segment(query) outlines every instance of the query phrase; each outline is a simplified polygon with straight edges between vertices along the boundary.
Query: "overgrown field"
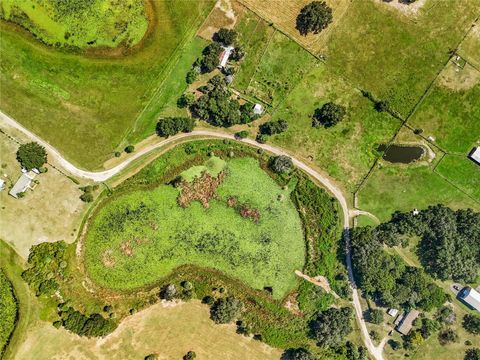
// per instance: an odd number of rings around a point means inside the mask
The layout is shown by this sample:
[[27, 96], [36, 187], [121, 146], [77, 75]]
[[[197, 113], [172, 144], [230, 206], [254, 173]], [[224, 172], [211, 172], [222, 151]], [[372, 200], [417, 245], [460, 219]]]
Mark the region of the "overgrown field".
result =
[[11, 284], [9, 280], [6, 276], [2, 269], [0, 268], [0, 339], [0, 357], [2, 355], [13, 331], [14, 330], [17, 316], [17, 305], [15, 295]]
[[[126, 290], [150, 284], [169, 273], [176, 267], [183, 264], [192, 264], [219, 269], [232, 276], [240, 279], [258, 290], [268, 286], [273, 287], [274, 298], [281, 298], [294, 287], [296, 282], [294, 270], [303, 268], [305, 250], [301, 222], [294, 205], [289, 198], [291, 189], [282, 189], [260, 168], [256, 160], [251, 158], [230, 159], [222, 175], [221, 168], [207, 178], [200, 175], [204, 169], [196, 167], [191, 169], [185, 175], [193, 188], [163, 185], [153, 189], [141, 189], [124, 194], [105, 204], [97, 213], [90, 227], [86, 240], [86, 265], [89, 273], [94, 281], [108, 288]], [[208, 200], [210, 188], [217, 179], [219, 184], [215, 195]], [[193, 199], [188, 199], [184, 205], [182, 200], [188, 190]], [[196, 198], [201, 196], [202, 205]]]
[[[114, 150], [120, 150], [130, 141], [134, 141], [154, 132], [156, 114], [171, 103], [170, 96], [176, 99], [184, 91], [184, 87], [176, 85], [168, 91], [169, 97], [163, 93], [164, 86], [171, 87], [185, 77], [165, 80], [175, 68], [182, 52], [189, 58], [183, 62], [190, 63], [189, 53], [198, 51], [195, 43], [191, 42], [196, 30], [214, 4], [213, 0], [193, 2], [185, 1], [172, 2], [163, 0], [153, 2], [155, 15], [151, 33], [135, 53], [115, 58], [87, 57], [53, 49], [29, 37], [18, 28], [4, 21], [0, 21], [2, 62], [0, 66], [0, 83], [2, 90], [1, 109], [57, 148], [67, 158], [81, 167], [92, 169], [99, 168], [104, 161], [113, 156]], [[141, 112], [154, 96], [154, 107], [150, 106], [145, 113]], [[186, 44], [194, 47], [183, 50]]]
[[73, 47], [77, 48], [100, 47], [114, 48], [121, 44], [127, 47], [137, 44], [146, 33], [148, 25], [144, 0], [126, 0], [121, 1], [109, 0], [73, 0], [67, 2], [63, 1], [45, 0], [4, 0], [0, 6], [0, 14], [2, 18], [20, 25], [25, 28], [41, 41], [49, 45]]

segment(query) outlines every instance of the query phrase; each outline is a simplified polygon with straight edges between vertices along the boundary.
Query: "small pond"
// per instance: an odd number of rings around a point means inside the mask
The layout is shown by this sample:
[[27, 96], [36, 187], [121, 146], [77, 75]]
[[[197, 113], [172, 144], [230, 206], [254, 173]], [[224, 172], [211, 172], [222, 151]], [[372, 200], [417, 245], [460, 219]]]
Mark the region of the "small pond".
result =
[[397, 163], [408, 164], [418, 160], [422, 157], [425, 151], [423, 147], [419, 146], [405, 145], [399, 145], [395, 144], [388, 146], [383, 144], [378, 147], [378, 149], [376, 150], [384, 152], [383, 159], [392, 163]]

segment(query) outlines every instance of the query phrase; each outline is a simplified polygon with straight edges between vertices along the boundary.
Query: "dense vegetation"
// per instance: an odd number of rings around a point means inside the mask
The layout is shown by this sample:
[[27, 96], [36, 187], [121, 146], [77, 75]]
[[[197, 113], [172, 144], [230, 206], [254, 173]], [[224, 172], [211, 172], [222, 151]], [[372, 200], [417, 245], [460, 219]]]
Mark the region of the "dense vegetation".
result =
[[[139, 42], [147, 31], [148, 23], [146, 18], [144, 1], [138, 0], [118, 1], [114, 2], [105, 0], [31, 0], [27, 1], [17, 0], [4, 0], [0, 5], [0, 17], [13, 22], [24, 27], [40, 40], [49, 45], [76, 48], [101, 47], [132, 46]], [[31, 8], [35, 9], [35, 13], [32, 13]]]
[[92, 314], [87, 316], [76, 310], [68, 306], [65, 310], [61, 310], [59, 313], [61, 325], [66, 329], [81, 336], [94, 337], [104, 336], [112, 332], [117, 326], [116, 322], [110, 319], [105, 319], [101, 314]]
[[0, 340], [0, 359], [7, 345], [11, 335], [15, 327], [15, 323], [17, 318], [17, 304], [15, 296], [12, 285], [2, 270], [0, 269]]
[[333, 347], [341, 344], [346, 336], [352, 331], [352, 327], [351, 323], [353, 319], [353, 312], [351, 308], [347, 307], [341, 308], [331, 308], [322, 312], [319, 312], [315, 319], [311, 321], [310, 325], [313, 337], [317, 340], [320, 345], [326, 347]]
[[46, 163], [47, 159], [47, 154], [44, 147], [39, 144], [35, 142], [31, 142], [24, 144], [20, 145], [16, 155], [18, 161], [19, 161], [23, 168], [30, 170], [34, 168], [39, 169]]
[[194, 119], [186, 117], [168, 117], [159, 120], [156, 127], [156, 131], [159, 136], [166, 137], [172, 136], [180, 132], [190, 132], [194, 129], [195, 123]]
[[306, 35], [311, 32], [316, 34], [327, 28], [332, 21], [333, 20], [332, 9], [327, 5], [325, 1], [314, 1], [302, 8], [296, 20], [296, 27], [301, 35]]
[[218, 299], [211, 307], [211, 319], [217, 323], [222, 324], [230, 323], [231, 322], [238, 318], [243, 307], [243, 304], [238, 300], [232, 297]]
[[431, 275], [442, 280], [450, 279], [471, 282], [478, 276], [480, 268], [480, 214], [468, 209], [461, 209], [456, 211], [441, 205], [436, 205], [420, 211], [418, 215], [408, 212], [404, 213], [398, 212], [393, 215], [391, 220], [378, 228], [380, 236], [388, 246], [399, 245], [409, 237], [416, 236], [421, 238], [417, 252], [424, 268]]

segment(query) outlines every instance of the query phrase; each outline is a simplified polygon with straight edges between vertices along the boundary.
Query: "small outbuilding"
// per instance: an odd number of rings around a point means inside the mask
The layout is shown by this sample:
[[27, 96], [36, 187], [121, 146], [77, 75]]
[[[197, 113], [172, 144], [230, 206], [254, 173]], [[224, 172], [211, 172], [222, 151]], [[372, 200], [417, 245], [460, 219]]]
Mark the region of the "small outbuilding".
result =
[[403, 317], [396, 327], [396, 330], [400, 333], [404, 335], [408, 335], [413, 326], [413, 323], [418, 316], [419, 316], [419, 312], [414, 309], [404, 314]]
[[469, 154], [468, 157], [478, 165], [480, 165], [480, 147], [474, 147]]
[[478, 311], [480, 311], [480, 293], [478, 292], [474, 289], [470, 287], [465, 287], [459, 292], [458, 297], [461, 300], [470, 307]]
[[25, 192], [28, 188], [32, 188], [30, 186], [36, 175], [33, 171], [28, 171], [30, 172], [24, 172], [17, 181], [9, 192], [9, 194], [15, 198], [18, 198], [18, 194]]
[[390, 308], [389, 310], [388, 308], [387, 314], [393, 317], [396, 317], [398, 313], [398, 309]]
[[256, 115], [262, 115], [264, 111], [264, 109], [262, 105], [258, 103], [256, 103], [253, 108], [253, 113]]

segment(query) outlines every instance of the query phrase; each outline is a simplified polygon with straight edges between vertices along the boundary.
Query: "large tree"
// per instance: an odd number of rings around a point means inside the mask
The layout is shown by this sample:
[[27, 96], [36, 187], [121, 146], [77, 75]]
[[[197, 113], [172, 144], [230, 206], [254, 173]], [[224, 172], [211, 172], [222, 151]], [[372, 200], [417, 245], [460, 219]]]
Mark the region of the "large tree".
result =
[[319, 33], [324, 29], [332, 22], [333, 18], [332, 9], [323, 1], [314, 1], [302, 8], [296, 20], [296, 29], [304, 36], [311, 32], [315, 34]]
[[480, 335], [480, 316], [471, 314], [468, 314], [464, 316], [462, 326], [470, 333], [476, 335]]
[[195, 125], [195, 120], [191, 118], [183, 117], [167, 117], [162, 119], [158, 122], [156, 127], [156, 131], [159, 136], [166, 137], [172, 136], [180, 132], [191, 132]]
[[291, 158], [287, 156], [283, 155], [279, 155], [281, 156], [276, 156], [271, 159], [270, 164], [271, 169], [277, 173], [281, 174], [282, 173], [287, 173], [291, 171], [293, 167], [293, 162]]
[[223, 324], [232, 322], [234, 320], [238, 317], [243, 307], [242, 302], [232, 297], [218, 299], [212, 306], [210, 312], [211, 319], [217, 323]]
[[236, 31], [231, 29], [221, 28], [219, 31], [214, 34], [213, 39], [213, 40], [222, 44], [225, 46], [229, 46], [233, 44], [235, 42], [237, 35]]
[[46, 163], [47, 159], [47, 154], [44, 147], [35, 142], [31, 142], [24, 144], [20, 145], [16, 155], [18, 161], [21, 163], [22, 167], [28, 170], [35, 168], [39, 169], [41, 167]]
[[317, 108], [314, 113], [313, 118], [312, 127], [318, 127], [322, 126], [326, 128], [332, 127], [342, 120], [346, 114], [346, 109], [344, 106], [331, 102], [324, 104], [321, 108]]
[[310, 322], [311, 333], [321, 346], [328, 347], [333, 347], [341, 343], [343, 340], [352, 330], [351, 322], [352, 318], [352, 309], [348, 307], [344, 307], [342, 308], [331, 308], [325, 311], [318, 313], [315, 319]]

